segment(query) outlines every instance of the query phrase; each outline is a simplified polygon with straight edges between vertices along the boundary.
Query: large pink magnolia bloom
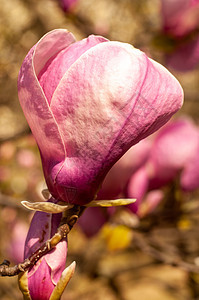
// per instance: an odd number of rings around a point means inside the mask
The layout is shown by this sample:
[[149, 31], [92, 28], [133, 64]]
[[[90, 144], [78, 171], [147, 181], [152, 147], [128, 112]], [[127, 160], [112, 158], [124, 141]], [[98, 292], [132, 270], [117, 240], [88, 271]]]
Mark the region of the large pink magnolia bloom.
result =
[[188, 34], [194, 30], [198, 27], [199, 27], [199, 0], [161, 0], [161, 7], [163, 26], [163, 30], [168, 34], [175, 37], [182, 37]]
[[54, 198], [74, 204], [86, 204], [95, 198], [98, 190], [105, 176], [114, 163], [132, 146], [158, 129], [169, 120], [172, 115], [181, 107], [183, 99], [183, 91], [177, 80], [162, 66], [148, 57], [142, 52], [125, 43], [110, 41], [100, 36], [91, 36], [76, 43], [74, 36], [66, 30], [58, 29], [48, 33], [30, 50], [23, 63], [19, 75], [18, 86], [20, 103], [40, 150], [45, 178], [50, 192]]

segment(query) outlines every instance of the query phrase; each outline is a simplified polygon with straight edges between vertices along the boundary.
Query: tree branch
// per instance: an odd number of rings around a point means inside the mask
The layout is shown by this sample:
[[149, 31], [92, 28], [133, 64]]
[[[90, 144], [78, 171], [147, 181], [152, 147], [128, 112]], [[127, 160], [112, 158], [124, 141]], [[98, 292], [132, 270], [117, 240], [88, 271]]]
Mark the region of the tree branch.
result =
[[59, 226], [56, 233], [55, 234], [52, 238], [48, 240], [38, 249], [28, 258], [24, 260], [25, 261], [21, 263], [12, 267], [10, 267], [10, 263], [8, 260], [4, 260], [2, 264], [0, 266], [0, 276], [13, 276], [17, 275], [21, 272], [23, 272], [27, 270], [31, 267], [35, 265], [38, 260], [54, 248], [61, 241], [66, 238], [66, 237], [76, 222], [79, 217], [83, 212], [85, 208], [86, 207], [82, 206], [75, 205], [70, 209], [64, 212]]

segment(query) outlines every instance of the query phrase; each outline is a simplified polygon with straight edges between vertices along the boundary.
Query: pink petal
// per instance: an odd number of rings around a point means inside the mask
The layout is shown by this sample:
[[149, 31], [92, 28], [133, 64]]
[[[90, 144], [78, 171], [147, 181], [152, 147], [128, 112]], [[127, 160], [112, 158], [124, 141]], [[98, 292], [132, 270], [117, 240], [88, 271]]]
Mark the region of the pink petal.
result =
[[146, 193], [148, 189], [149, 178], [148, 177], [147, 171], [145, 167], [141, 167], [143, 168], [138, 169], [131, 177], [128, 184], [127, 191], [127, 198], [135, 198], [136, 200], [136, 202], [132, 204], [129, 205], [130, 210], [135, 213], [137, 212], [142, 201], [144, 196]]
[[108, 215], [106, 210], [104, 209], [93, 207], [89, 207], [91, 208], [87, 208], [81, 217], [80, 219], [79, 217], [78, 223], [80, 226], [82, 230], [87, 237], [91, 237], [95, 235], [101, 228], [108, 219]]
[[13, 224], [11, 232], [11, 241], [9, 244], [8, 251], [9, 255], [14, 262], [17, 263], [21, 263], [23, 260], [23, 253], [25, 242], [26, 237], [28, 229], [27, 223], [23, 222], [20, 221], [14, 224]]
[[147, 193], [144, 199], [142, 204], [140, 205], [138, 213], [139, 217], [143, 217], [153, 212], [158, 205], [163, 199], [164, 195], [163, 191], [159, 190], [154, 190], [147, 192]]
[[192, 157], [187, 163], [181, 175], [180, 181], [182, 188], [186, 191], [192, 191], [198, 188], [199, 188], [199, 133], [198, 136], [197, 140], [198, 146], [195, 152]]
[[75, 42], [73, 35], [65, 30], [53, 30], [50, 34], [46, 34], [29, 52], [24, 61], [20, 70], [18, 82], [18, 90], [20, 103], [39, 147], [45, 167], [44, 172], [46, 172], [46, 176], [48, 176], [49, 170], [56, 162], [64, 160], [65, 156], [65, 151], [61, 135], [60, 134], [58, 126], [56, 123], [47, 101], [36, 77], [49, 59], [64, 48], [68, 47], [70, 44]]
[[146, 162], [150, 154], [151, 140], [147, 139], [144, 139], [137, 144], [131, 148], [122, 156], [118, 162], [116, 162], [110, 170], [104, 180], [101, 188], [98, 193], [98, 199], [112, 199], [122, 197], [124, 197], [125, 188], [128, 182], [131, 175]]
[[[84, 53], [89, 49], [100, 43], [109, 41], [101, 37], [96, 37], [92, 35], [87, 38], [72, 44], [58, 52], [48, 60], [44, 67], [39, 74], [38, 77], [39, 82], [48, 101], [49, 105], [51, 105], [51, 101], [54, 93], [60, 81], [66, 72], [75, 61]], [[35, 56], [38, 55], [36, 51]]]
[[[197, 148], [197, 137], [198, 135], [196, 126], [188, 119], [183, 119], [174, 121], [165, 126], [158, 134], [154, 142], [151, 154], [151, 159], [155, 169], [155, 173], [152, 180], [154, 181], [156, 180], [162, 182], [170, 180], [175, 176], [177, 172], [184, 168], [187, 163], [191, 159]], [[159, 184], [155, 187], [160, 186]]]
[[55, 286], [52, 282], [51, 279], [51, 270], [44, 259], [43, 258], [40, 262], [37, 270], [37, 274], [32, 276], [29, 276], [28, 281], [28, 287], [30, 295], [32, 300], [49, 300], [51, 294]]

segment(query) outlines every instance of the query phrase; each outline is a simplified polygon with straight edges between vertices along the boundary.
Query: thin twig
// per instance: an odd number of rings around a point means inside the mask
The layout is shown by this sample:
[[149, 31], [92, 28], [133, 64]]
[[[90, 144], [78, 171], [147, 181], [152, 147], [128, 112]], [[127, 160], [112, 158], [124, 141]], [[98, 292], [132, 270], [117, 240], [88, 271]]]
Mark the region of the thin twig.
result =
[[21, 199], [17, 199], [13, 197], [0, 193], [0, 206], [4, 206], [8, 207], [7, 206], [21, 209], [27, 211], [27, 209], [23, 206], [22, 206], [20, 202], [23, 200]]
[[158, 250], [154, 247], [150, 245], [150, 243], [146, 237], [147, 236], [143, 236], [140, 234], [134, 234], [134, 239], [133, 241], [136, 246], [143, 252], [153, 257], [157, 260], [166, 264], [168, 264], [175, 267], [178, 267], [188, 272], [190, 272], [199, 273], [199, 266], [184, 261], [178, 257], [170, 255], [167, 254], [160, 250]]

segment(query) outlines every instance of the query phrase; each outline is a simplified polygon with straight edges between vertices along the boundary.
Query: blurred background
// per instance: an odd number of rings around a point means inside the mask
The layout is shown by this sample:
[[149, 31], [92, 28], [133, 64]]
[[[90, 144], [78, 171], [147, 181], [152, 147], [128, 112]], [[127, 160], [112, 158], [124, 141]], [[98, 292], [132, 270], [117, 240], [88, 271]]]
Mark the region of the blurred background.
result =
[[[157, 186], [152, 184], [165, 172], [164, 164], [168, 166], [168, 160], [171, 161], [163, 151], [158, 154], [161, 161], [161, 174], [151, 175], [142, 195], [138, 195], [141, 188], [137, 174], [143, 166], [148, 170], [151, 165], [151, 158], [145, 158], [140, 165], [133, 169], [128, 180], [128, 190], [139, 199], [139, 207], [113, 211], [104, 211], [89, 213], [73, 229], [69, 236], [69, 245], [67, 265], [74, 260], [78, 263], [76, 272], [63, 296], [63, 300], [99, 300], [103, 299], [110, 300], [150, 300], [199, 299], [199, 129], [198, 125], [199, 117], [199, 1], [184, 0], [176, 1], [174, 7], [171, 0], [72, 0], [68, 1], [48, 0], [1, 0], [0, 19], [0, 193], [0, 260], [8, 259], [14, 264], [23, 261], [23, 246], [32, 214], [21, 206], [20, 200], [42, 201], [41, 191], [45, 186], [38, 149], [19, 104], [17, 93], [17, 77], [22, 62], [29, 49], [47, 32], [56, 28], [67, 28], [79, 40], [91, 34], [103, 35], [109, 39], [129, 43], [143, 51], [150, 57], [166, 66], [180, 82], [184, 90], [185, 100], [183, 108], [175, 116], [173, 122], [182, 122], [186, 132], [167, 128], [171, 135], [176, 134], [175, 139], [166, 138], [160, 147], [176, 161], [181, 157], [182, 161], [180, 165], [174, 168], [171, 162], [172, 175]], [[12, 278], [0, 278], [0, 300], [23, 299], [18, 289], [16, 276]], [[162, 131], [150, 139], [150, 154], [159, 137], [169, 133]], [[159, 193], [157, 197], [149, 197], [152, 190]], [[140, 152], [139, 148], [132, 159], [136, 160]], [[127, 183], [121, 193], [126, 194]], [[121, 168], [126, 168], [127, 161], [123, 164]]]

